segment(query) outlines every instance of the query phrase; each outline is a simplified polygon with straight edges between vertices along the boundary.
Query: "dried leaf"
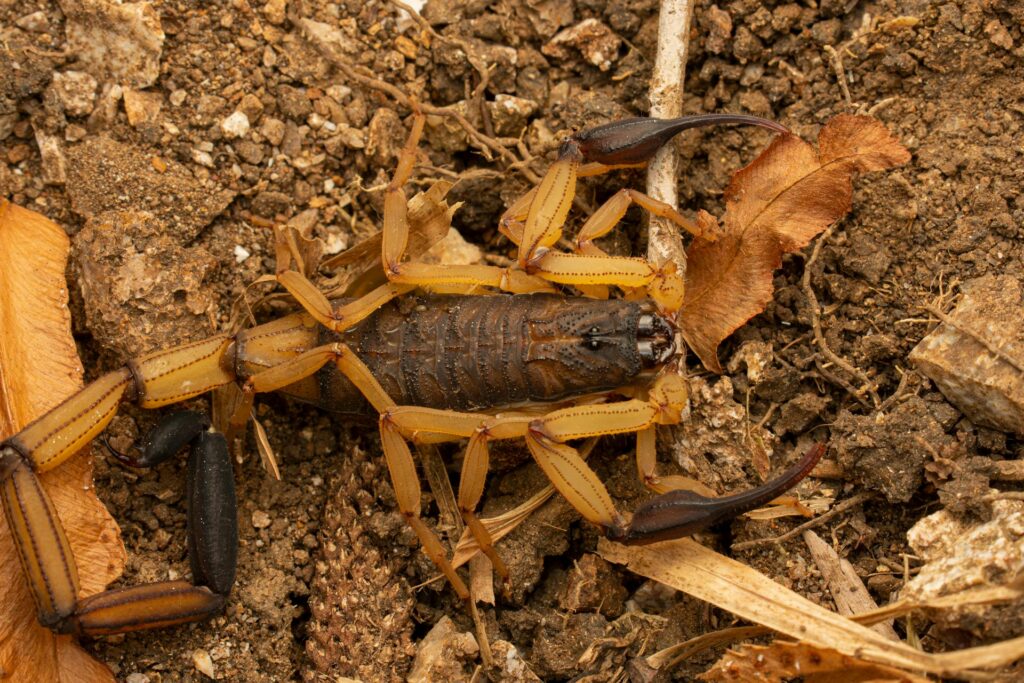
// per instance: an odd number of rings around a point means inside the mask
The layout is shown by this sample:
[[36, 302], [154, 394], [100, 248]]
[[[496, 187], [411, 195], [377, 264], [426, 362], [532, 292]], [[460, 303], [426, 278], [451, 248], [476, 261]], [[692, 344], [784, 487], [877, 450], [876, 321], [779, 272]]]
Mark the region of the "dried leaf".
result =
[[[600, 539], [597, 553], [608, 561], [626, 565], [632, 571], [687, 593], [751, 621], [820, 648], [829, 648], [850, 656], [896, 668], [951, 676], [968, 675], [979, 669], [1003, 666], [1024, 657], [1024, 636], [990, 645], [937, 654], [923, 652], [900, 642], [892, 641], [855, 621], [832, 612], [783, 587], [750, 567], [719, 554], [689, 539], [629, 547]], [[1019, 593], [1002, 589], [983, 596], [975, 594], [965, 600], [1005, 599], [1008, 593]], [[876, 614], [861, 614], [858, 618], [875, 620], [891, 616], [884, 608]]]
[[796, 251], [850, 210], [852, 198], [851, 174], [879, 170], [907, 162], [910, 155], [877, 120], [869, 117], [841, 115], [831, 120], [819, 134], [819, 152], [793, 135], [781, 135], [752, 163], [735, 174], [725, 194], [724, 235], [714, 242], [696, 238], [687, 252], [686, 293], [679, 320], [684, 338], [708, 369], [721, 373], [717, 357], [717, 345], [737, 328], [763, 310], [773, 294], [772, 279], [784, 253]]
[[723, 681], [756, 680], [765, 683], [780, 683], [799, 677], [807, 682], [860, 683], [888, 681], [904, 683], [929, 683], [930, 679], [886, 666], [872, 663], [825, 648], [821, 648], [805, 643], [775, 642], [768, 646], [745, 645], [735, 650], [730, 650], [709, 669], [697, 678], [706, 681]]
[[[82, 369], [71, 334], [65, 276], [69, 240], [61, 229], [46, 218], [0, 199], [0, 440], [82, 387]], [[38, 623], [34, 604], [19, 563], [6, 520], [0, 524], [0, 583], [5, 593], [0, 610], [0, 679], [20, 681], [114, 681], [110, 671], [79, 648], [70, 636], [58, 636]], [[83, 453], [40, 478], [54, 503], [72, 547], [79, 568], [83, 596], [99, 592], [122, 573], [126, 557], [118, 527], [92, 490], [92, 458]]]

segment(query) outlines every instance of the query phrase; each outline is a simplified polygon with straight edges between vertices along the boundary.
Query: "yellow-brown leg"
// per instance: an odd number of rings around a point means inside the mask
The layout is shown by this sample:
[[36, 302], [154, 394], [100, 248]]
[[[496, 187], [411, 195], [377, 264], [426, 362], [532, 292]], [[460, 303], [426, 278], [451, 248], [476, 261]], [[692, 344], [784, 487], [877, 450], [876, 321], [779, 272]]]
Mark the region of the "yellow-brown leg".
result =
[[95, 633], [98, 618], [112, 624], [104, 596], [121, 595], [121, 614], [128, 615], [133, 625], [123, 624], [121, 630], [206, 618], [220, 609], [225, 599], [206, 588], [190, 586], [177, 592], [189, 599], [176, 602], [157, 599], [160, 584], [107, 592], [84, 601], [78, 601], [79, 580], [76, 564], [59, 519], [44, 489], [39, 484], [37, 473], [53, 469], [75, 454], [106, 427], [123, 399], [131, 399], [147, 409], [187, 399], [233, 380], [233, 375], [223, 367], [222, 358], [232, 338], [220, 336], [134, 359], [124, 368], [104, 375], [0, 444], [0, 496], [25, 575], [36, 602], [41, 623], [61, 632]]

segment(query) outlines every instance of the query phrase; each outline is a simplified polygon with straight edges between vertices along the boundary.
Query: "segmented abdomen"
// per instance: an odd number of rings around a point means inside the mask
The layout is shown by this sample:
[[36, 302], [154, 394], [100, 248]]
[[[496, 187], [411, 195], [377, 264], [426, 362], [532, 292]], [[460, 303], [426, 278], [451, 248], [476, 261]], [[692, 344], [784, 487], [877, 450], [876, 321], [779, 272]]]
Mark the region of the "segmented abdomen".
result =
[[[639, 360], [635, 367], [595, 368], [584, 358], [574, 359], [565, 327], [595, 318], [629, 320], [639, 315], [640, 306], [634, 302], [597, 300], [549, 295], [513, 296], [409, 296], [386, 306], [344, 337], [396, 403], [462, 410], [504, 407], [536, 401], [548, 401], [624, 385], [639, 371]], [[320, 406], [333, 410], [359, 402], [356, 390], [333, 366], [322, 370]], [[325, 330], [322, 336], [324, 342], [338, 338]]]

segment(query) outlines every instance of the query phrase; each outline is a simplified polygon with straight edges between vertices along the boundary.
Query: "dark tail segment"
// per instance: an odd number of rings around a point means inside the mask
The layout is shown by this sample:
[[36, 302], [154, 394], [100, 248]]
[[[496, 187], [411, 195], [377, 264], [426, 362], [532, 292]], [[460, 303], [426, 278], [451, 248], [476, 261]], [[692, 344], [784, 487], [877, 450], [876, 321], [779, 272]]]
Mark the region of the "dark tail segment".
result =
[[596, 162], [608, 165], [626, 165], [647, 163], [667, 141], [684, 130], [704, 126], [733, 124], [759, 126], [784, 134], [790, 130], [776, 122], [755, 116], [736, 114], [703, 114], [670, 119], [660, 119], [644, 117], [625, 119], [584, 130], [570, 137], [563, 145], [559, 157], [576, 156], [583, 162]]
[[627, 527], [608, 530], [608, 538], [627, 544], [646, 544], [688, 536], [765, 504], [793, 487], [811, 471], [827, 449], [824, 444], [815, 444], [800, 460], [777, 478], [759, 487], [732, 495], [710, 498], [685, 490], [667, 492], [639, 506]]
[[97, 635], [161, 627], [206, 619], [221, 611], [234, 582], [238, 547], [237, 507], [232, 465], [226, 440], [223, 435], [209, 430], [207, 417], [188, 411], [166, 416], [150, 434], [139, 459], [122, 458], [134, 464], [153, 466], [171, 457], [187, 445], [191, 446], [187, 475], [189, 555], [195, 585], [182, 581], [167, 581], [108, 591], [79, 601], [73, 612], [59, 621], [55, 628], [58, 632]]

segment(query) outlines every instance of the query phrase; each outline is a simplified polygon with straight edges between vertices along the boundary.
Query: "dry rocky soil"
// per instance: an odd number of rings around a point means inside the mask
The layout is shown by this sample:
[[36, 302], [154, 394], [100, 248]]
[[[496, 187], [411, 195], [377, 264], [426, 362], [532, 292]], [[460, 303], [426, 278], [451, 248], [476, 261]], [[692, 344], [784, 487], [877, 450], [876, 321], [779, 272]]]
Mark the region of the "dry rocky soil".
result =
[[[529, 184], [510, 162], [532, 156], [531, 171], [541, 174], [561, 137], [573, 130], [648, 111], [647, 86], [654, 58], [658, 5], [655, 0], [509, 0], [428, 2], [418, 23], [392, 3], [376, 0], [191, 2], [172, 0], [114, 7], [101, 0], [20, 0], [0, 4], [0, 194], [56, 220], [74, 240], [69, 279], [76, 338], [90, 379], [141, 353], [209, 335], [227, 325], [249, 284], [275, 268], [273, 231], [250, 217], [282, 218], [335, 254], [379, 229], [384, 185], [411, 120], [388, 86], [435, 106], [456, 104], [477, 131], [508, 148], [506, 159], [482, 150], [451, 117], [430, 116], [414, 188], [450, 179], [457, 231], [497, 264], [513, 252], [496, 230], [498, 215]], [[864, 492], [872, 495], [815, 530], [852, 565], [878, 604], [887, 603], [926, 560], [906, 535], [915, 522], [942, 509], [963, 529], [994, 518], [989, 487], [1013, 491], [1024, 443], [1011, 432], [983, 426], [949, 402], [907, 357], [936, 323], [926, 304], [950, 312], [965, 282], [1000, 275], [992, 296], [1011, 296], [1024, 280], [1024, 5], [1006, 0], [718, 0], [698, 0], [690, 34], [684, 112], [747, 112], [781, 121], [809, 141], [837, 113], [871, 112], [913, 153], [909, 165], [856, 180], [852, 212], [836, 226], [812, 263], [810, 250], [785, 257], [775, 277], [775, 301], [719, 349], [726, 374], [711, 375], [691, 358], [692, 421], [661, 433], [662, 470], [687, 474], [722, 492], [749, 488], [760, 482], [749, 455], [752, 429], [776, 470], [816, 439], [830, 442], [827, 468], [798, 487], [802, 498], [839, 502]], [[237, 467], [241, 547], [237, 584], [226, 612], [209, 623], [88, 641], [87, 648], [125, 681], [197, 681], [207, 654], [219, 681], [401, 680], [428, 632], [446, 616], [454, 623], [430, 679], [468, 680], [479, 664], [472, 623], [399, 517], [373, 422], [350, 423], [273, 395], [256, 409], [280, 461], [281, 481], [271, 479], [253, 454]], [[640, 578], [595, 556], [597, 533], [557, 497], [498, 546], [513, 570], [511, 592], [480, 612], [497, 657], [510, 680], [610, 680], [636, 657], [735, 622], [729, 614]], [[187, 575], [183, 460], [140, 472], [100, 459], [95, 487], [119, 523], [129, 552], [124, 585]], [[721, 214], [728, 178], [770, 142], [766, 130], [729, 128], [687, 132], [679, 137], [681, 209]], [[830, 608], [833, 599], [801, 538], [779, 545], [758, 545], [733, 555], [777, 581]], [[1008, 610], [972, 620], [915, 621], [915, 633], [928, 650], [948, 649], [1024, 633], [1019, 612]], [[483, 510], [493, 515], [521, 502], [545, 483], [522, 447], [496, 447]], [[636, 480], [629, 439], [604, 439], [591, 458], [621, 509], [630, 510], [646, 495]], [[790, 517], [768, 521], [738, 520], [701, 538], [724, 553], [735, 543], [784, 533], [802, 520]], [[126, 407], [110, 427], [111, 444], [126, 450], [155, 423], [156, 415]], [[644, 252], [643, 216], [634, 209], [603, 246], [614, 253]], [[623, 185], [642, 187], [643, 174], [625, 172], [581, 184], [581, 196], [593, 206]], [[811, 308], [802, 279], [808, 267], [826, 344], [856, 370], [853, 375], [829, 360], [812, 332]], [[711, 650], [671, 673], [685, 681], [722, 654]], [[425, 486], [424, 516], [448, 537], [449, 528]], [[456, 482], [461, 451], [441, 449]], [[290, 307], [281, 299], [256, 315], [264, 321]], [[1020, 524], [1008, 544], [1021, 554]]]

